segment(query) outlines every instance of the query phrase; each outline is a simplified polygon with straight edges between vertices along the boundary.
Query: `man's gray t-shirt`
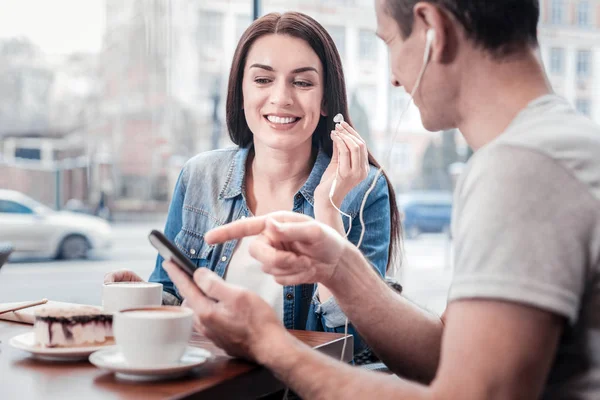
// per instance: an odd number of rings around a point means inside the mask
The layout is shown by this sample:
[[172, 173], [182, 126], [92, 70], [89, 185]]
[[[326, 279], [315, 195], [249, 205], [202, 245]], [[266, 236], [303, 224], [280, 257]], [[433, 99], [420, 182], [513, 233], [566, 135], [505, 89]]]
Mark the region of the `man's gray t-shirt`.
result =
[[520, 303], [564, 316], [567, 321], [544, 394], [546, 399], [600, 399], [600, 128], [584, 116], [578, 115], [564, 99], [553, 94], [535, 100], [521, 112], [502, 135], [476, 152], [457, 186], [452, 230], [455, 241], [455, 272], [449, 295], [449, 301], [473, 298], [495, 299]]

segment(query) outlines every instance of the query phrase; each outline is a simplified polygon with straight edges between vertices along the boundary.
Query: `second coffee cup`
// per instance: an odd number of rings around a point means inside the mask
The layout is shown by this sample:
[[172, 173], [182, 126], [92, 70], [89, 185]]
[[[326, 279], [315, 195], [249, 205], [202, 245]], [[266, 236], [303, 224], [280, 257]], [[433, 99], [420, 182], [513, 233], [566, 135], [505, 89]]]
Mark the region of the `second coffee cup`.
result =
[[114, 283], [107, 283], [103, 285], [102, 302], [104, 311], [108, 313], [113, 313], [127, 308], [160, 306], [162, 303], [162, 291], [163, 287], [161, 283], [147, 282], [118, 282]]

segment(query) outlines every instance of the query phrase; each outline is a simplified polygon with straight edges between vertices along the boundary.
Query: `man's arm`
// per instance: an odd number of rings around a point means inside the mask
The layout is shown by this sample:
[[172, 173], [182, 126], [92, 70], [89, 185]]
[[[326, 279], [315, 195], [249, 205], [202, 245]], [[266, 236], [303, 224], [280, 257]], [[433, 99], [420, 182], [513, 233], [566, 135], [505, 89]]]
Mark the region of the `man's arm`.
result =
[[440, 318], [423, 310], [388, 287], [354, 246], [348, 246], [336, 270], [336, 274], [330, 281], [330, 289], [344, 312], [361, 335], [390, 370], [403, 377], [429, 383], [435, 375], [439, 361], [443, 324]]
[[[257, 295], [225, 282], [211, 271], [200, 269], [194, 273], [194, 282], [172, 263], [166, 263], [165, 268], [200, 319], [200, 331], [232, 355], [253, 359], [269, 368], [294, 390], [305, 398], [388, 398], [411, 399], [524, 399], [539, 398], [553, 360], [565, 319], [550, 311], [516, 302], [500, 300], [456, 300], [451, 302], [447, 311], [440, 365], [433, 383], [428, 387], [354, 368], [317, 353], [302, 345], [285, 330], [270, 307]], [[307, 220], [296, 225], [302, 229], [291, 229], [267, 221], [273, 235], [279, 230], [283, 237], [296, 237], [300, 243], [312, 240], [318, 245], [302, 248], [305, 244], [298, 245], [303, 255], [299, 258], [285, 251], [258, 246], [255, 250], [264, 253], [262, 258], [270, 263], [296, 265], [301, 274], [314, 274], [306, 254], [312, 254], [325, 281], [333, 282], [326, 277], [349, 276], [353, 274], [335, 272], [339, 267], [351, 265], [353, 251], [343, 251], [344, 243], [337, 233], [319, 237], [319, 227]], [[264, 229], [265, 221], [258, 219], [235, 225], [235, 229], [249, 232]], [[303, 221], [301, 217], [284, 214], [285, 218]], [[221, 230], [213, 235], [223, 235], [228, 230]], [[415, 328], [409, 328], [414, 334], [419, 333]], [[366, 315], [373, 310], [365, 308]], [[331, 240], [322, 245], [328, 236]], [[206, 297], [199, 288], [210, 297]]]
[[303, 398], [320, 399], [341, 398], [430, 399], [436, 400], [447, 399], [531, 399], [540, 397], [554, 356], [564, 319], [548, 312], [515, 303], [479, 300], [456, 301], [448, 307], [447, 325], [444, 335], [441, 363], [437, 376], [429, 387], [392, 376], [383, 375], [344, 365], [331, 358], [313, 351], [282, 331], [273, 331], [271, 336], [261, 341], [256, 353], [260, 362], [270, 369]]

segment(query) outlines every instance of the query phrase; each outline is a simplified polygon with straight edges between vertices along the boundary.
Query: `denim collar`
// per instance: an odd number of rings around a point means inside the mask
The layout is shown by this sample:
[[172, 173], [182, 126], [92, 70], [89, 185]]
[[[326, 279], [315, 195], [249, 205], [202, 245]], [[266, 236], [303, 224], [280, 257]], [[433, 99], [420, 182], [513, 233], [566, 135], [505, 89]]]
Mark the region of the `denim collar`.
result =
[[[219, 199], [230, 199], [242, 195], [244, 190], [246, 162], [251, 148], [251, 146], [243, 148], [239, 148], [230, 164], [226, 181], [219, 195]], [[322, 176], [330, 162], [330, 157], [319, 147], [316, 159], [308, 179], [298, 192], [312, 205], [314, 205], [314, 191], [319, 184]]]

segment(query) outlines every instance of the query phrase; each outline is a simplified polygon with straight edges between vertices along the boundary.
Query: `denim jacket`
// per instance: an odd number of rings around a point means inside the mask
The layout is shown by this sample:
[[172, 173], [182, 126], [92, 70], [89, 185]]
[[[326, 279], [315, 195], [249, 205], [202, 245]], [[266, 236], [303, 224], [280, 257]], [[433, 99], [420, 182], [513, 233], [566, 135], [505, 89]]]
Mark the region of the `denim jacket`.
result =
[[[164, 233], [197, 267], [206, 267], [223, 277], [237, 243], [235, 240], [216, 246], [205, 243], [204, 234], [211, 229], [251, 215], [245, 198], [244, 185], [246, 162], [250, 149], [238, 147], [211, 151], [199, 154], [188, 161], [179, 176], [169, 210]], [[345, 317], [333, 297], [321, 304], [315, 293], [316, 284], [306, 284], [295, 286], [285, 286], [283, 290], [283, 324], [289, 329], [337, 332], [344, 332]], [[387, 185], [384, 177], [380, 176], [365, 205], [364, 216], [366, 232], [360, 249], [381, 276], [385, 276], [390, 238], [390, 211]], [[293, 211], [314, 217], [314, 192], [330, 162], [330, 157], [320, 150], [307, 181], [294, 197]], [[348, 239], [356, 245], [360, 235], [359, 209], [364, 195], [374, 179], [377, 169], [372, 166], [368, 177], [348, 194], [341, 205], [341, 209], [352, 217], [352, 229]], [[179, 304], [182, 300], [176, 288], [162, 267], [163, 258], [159, 255], [149, 281], [163, 283], [166, 302]], [[355, 336], [355, 354], [365, 349], [365, 345], [350, 325], [349, 332]], [[347, 231], [348, 218], [342, 217]]]

